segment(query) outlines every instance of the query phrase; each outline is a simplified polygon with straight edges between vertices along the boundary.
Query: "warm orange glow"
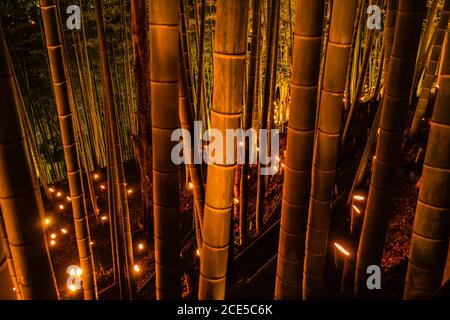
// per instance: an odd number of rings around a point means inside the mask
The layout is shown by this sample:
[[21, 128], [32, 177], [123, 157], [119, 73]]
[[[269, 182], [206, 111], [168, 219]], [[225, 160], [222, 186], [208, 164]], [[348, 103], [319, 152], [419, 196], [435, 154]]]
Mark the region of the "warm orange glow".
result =
[[55, 190], [53, 188], [49, 188], [50, 193], [53, 193]]
[[107, 220], [107, 216], [102, 216], [101, 219], [102, 221], [106, 221]]
[[66, 230], [68, 229], [62, 228], [61, 231], [63, 234], [67, 234], [68, 231]]
[[97, 173], [93, 175], [94, 180], [98, 180], [100, 178], [99, 173], [98, 175]]
[[339, 244], [335, 242], [334, 244], [337, 249], [345, 255], [348, 256], [350, 256], [350, 253], [344, 248]]
[[65, 208], [63, 204], [60, 204], [59, 207], [60, 210], [64, 210], [64, 208]]
[[62, 195], [62, 193], [61, 192], [57, 192], [56, 195], [57, 197], [61, 197]]
[[197, 256], [200, 256], [200, 252], [198, 248], [196, 251]]
[[69, 203], [71, 200], [71, 199], [68, 195], [66, 198]]
[[50, 237], [52, 238], [50, 239], [55, 239], [56, 238], [56, 234], [54, 233], [52, 233]]
[[138, 245], [138, 249], [141, 250], [145, 249], [144, 248], [144, 244], [143, 243], [139, 243]]
[[138, 273], [140, 272], [140, 268], [139, 265], [134, 265], [134, 270], [137, 274]]
[[50, 243], [51, 246], [55, 246], [56, 245], [56, 241], [55, 240], [51, 240]]
[[100, 187], [102, 190], [106, 190], [106, 186], [104, 185], [100, 185]]
[[354, 195], [353, 198], [354, 200], [359, 201], [364, 201], [365, 199], [365, 197], [361, 195]]
[[354, 211], [356, 211], [359, 215], [361, 212], [361, 210], [357, 207], [354, 205], [352, 207]]
[[94, 243], [93, 241], [90, 241], [90, 244], [91, 246], [95, 244]]
[[76, 291], [76, 286], [74, 284], [70, 284], [72, 285], [68, 285], [70, 286], [68, 287], [70, 291], [74, 291], [72, 292]]
[[239, 204], [239, 199], [235, 198], [234, 197], [234, 202], [235, 204]]
[[192, 182], [189, 182], [189, 189], [193, 189], [193, 185]]
[[51, 223], [50, 219], [48, 218], [47, 217], [44, 221], [45, 224], [48, 225]]
[[128, 189], [127, 192], [128, 194], [132, 194], [133, 193], [133, 189]]

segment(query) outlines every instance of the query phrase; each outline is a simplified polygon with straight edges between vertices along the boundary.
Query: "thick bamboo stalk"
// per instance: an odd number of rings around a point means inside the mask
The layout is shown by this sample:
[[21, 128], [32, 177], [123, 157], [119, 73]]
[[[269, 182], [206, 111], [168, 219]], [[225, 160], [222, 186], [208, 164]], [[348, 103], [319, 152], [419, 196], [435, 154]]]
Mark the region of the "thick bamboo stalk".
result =
[[362, 233], [358, 252], [355, 281], [355, 296], [364, 297], [369, 292], [366, 283], [367, 275], [366, 271], [368, 266], [381, 264], [383, 250], [389, 215], [392, 211], [392, 198], [395, 185], [391, 182], [395, 181], [395, 174], [400, 158], [402, 145], [406, 126], [410, 95], [413, 79], [415, 62], [419, 44], [423, 15], [427, 1], [414, 1], [400, 0], [386, 88], [380, 124], [380, 131], [377, 143], [376, 155], [373, 161], [373, 170]]
[[3, 90], [0, 90], [0, 122], [0, 207], [2, 211], [12, 255], [16, 268], [19, 286], [23, 299], [58, 299], [59, 297], [44, 230], [44, 209], [36, 178], [32, 169], [30, 156], [24, 133], [23, 126], [19, 114], [18, 97], [19, 93], [16, 87], [12, 65], [2, 30], [0, 30], [0, 86]]
[[[246, 64], [248, 1], [244, 0], [231, 1], [227, 0], [219, 0], [217, 4], [216, 21], [216, 29], [214, 47], [214, 88], [211, 123], [212, 127], [218, 129], [224, 135], [226, 129], [234, 129], [240, 127], [243, 99], [244, 76]], [[233, 211], [233, 189], [235, 164], [225, 164], [224, 157], [208, 164], [208, 172], [204, 214], [203, 243], [201, 253], [199, 299], [224, 299], [225, 295], [226, 279], [231, 216]], [[224, 147], [228, 143], [224, 137]], [[225, 147], [222, 153], [225, 157]], [[220, 192], [216, 191], [219, 186]]]
[[431, 299], [435, 291], [440, 288], [446, 263], [449, 242], [450, 208], [450, 111], [450, 97], [448, 93], [450, 89], [450, 48], [449, 33], [447, 29], [442, 65], [439, 74], [439, 88], [435, 108], [433, 113], [427, 149], [423, 168], [421, 184], [414, 223], [408, 262], [408, 270], [406, 275], [404, 297], [406, 299]]
[[320, 65], [324, 10], [324, 1], [310, 0], [297, 0], [297, 14], [294, 35], [293, 60], [291, 80], [291, 90], [292, 98], [290, 106], [290, 118], [288, 124], [287, 149], [283, 190], [278, 259], [275, 292], [275, 299], [299, 299], [302, 295], [301, 290], [305, 245], [306, 230], [311, 182], [311, 172], [316, 114], [316, 105]]
[[[251, 44], [251, 49], [249, 55], [248, 79], [245, 109], [244, 130], [250, 129], [252, 124], [252, 119], [253, 109], [256, 104], [256, 99], [258, 99], [256, 84], [256, 77], [258, 76], [257, 67], [258, 67], [257, 60], [259, 51], [260, 41], [259, 42], [261, 27], [261, 0], [254, 0], [252, 4], [252, 21]], [[244, 246], [247, 241], [248, 234], [247, 221], [248, 197], [249, 153], [250, 140], [244, 143], [245, 161], [242, 167], [240, 186], [240, 201], [239, 218], [240, 244]]]
[[421, 126], [422, 120], [426, 115], [429, 103], [429, 99], [431, 92], [431, 88], [434, 82], [440, 59], [444, 40], [449, 19], [449, 13], [450, 1], [446, 1], [445, 5], [438, 23], [436, 29], [432, 43], [431, 51], [425, 71], [425, 75], [422, 84], [422, 88], [415, 112], [410, 133], [413, 137], [417, 135]]
[[51, 76], [60, 126], [70, 192], [75, 228], [80, 265], [83, 272], [83, 290], [85, 299], [89, 300], [93, 299], [97, 299], [97, 290], [95, 276], [95, 270], [92, 249], [90, 243], [89, 223], [86, 211], [81, 169], [79, 163], [78, 146], [75, 136], [72, 113], [70, 105], [69, 88], [64, 61], [64, 50], [58, 22], [58, 14], [57, 5], [54, 0], [40, 0], [40, 6], [47, 49], [50, 65]]
[[335, 0], [333, 4], [330, 29], [324, 71], [317, 125], [317, 135], [314, 149], [311, 194], [310, 201], [306, 242], [303, 284], [303, 299], [312, 299], [320, 297], [323, 286], [328, 238], [328, 232], [330, 220], [330, 208], [335, 179], [343, 103], [348, 62], [358, 1]]
[[180, 272], [179, 245], [180, 236], [179, 223], [179, 168], [171, 159], [171, 151], [177, 142], [171, 140], [172, 131], [178, 128], [178, 122], [179, 48], [179, 16], [177, 0], [157, 0], [150, 2], [150, 16], [151, 69], [150, 74], [152, 111], [153, 179], [154, 184], [153, 193], [155, 256], [156, 264], [156, 289], [157, 299], [174, 299], [180, 296]]

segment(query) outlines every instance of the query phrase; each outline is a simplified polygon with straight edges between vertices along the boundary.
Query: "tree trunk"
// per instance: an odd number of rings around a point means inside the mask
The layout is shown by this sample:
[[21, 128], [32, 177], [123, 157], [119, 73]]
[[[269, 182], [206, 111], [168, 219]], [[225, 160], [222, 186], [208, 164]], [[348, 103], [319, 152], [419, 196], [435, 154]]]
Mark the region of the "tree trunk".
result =
[[297, 15], [294, 35], [293, 60], [291, 82], [291, 89], [292, 99], [290, 107], [290, 118], [288, 123], [287, 148], [281, 217], [275, 296], [276, 299], [298, 299], [302, 296], [301, 292], [302, 276], [305, 248], [305, 241], [311, 181], [311, 171], [316, 113], [316, 105], [320, 64], [324, 11], [324, 2], [315, 0], [297, 0]]
[[355, 295], [360, 298], [369, 294], [366, 284], [367, 277], [366, 268], [371, 265], [381, 265], [382, 256], [388, 220], [392, 210], [392, 198], [394, 189], [395, 173], [400, 160], [402, 143], [406, 126], [410, 94], [412, 87], [415, 60], [417, 55], [422, 23], [426, 4], [426, 0], [414, 1], [400, 0], [387, 82], [380, 124], [380, 131], [377, 144], [376, 155], [373, 162], [373, 170], [361, 238], [358, 251], [355, 281]]
[[311, 194], [308, 219], [307, 238], [306, 243], [303, 285], [303, 299], [312, 299], [320, 297], [323, 286], [328, 237], [328, 232], [330, 220], [330, 208], [334, 186], [335, 178], [343, 102], [348, 62], [352, 39], [358, 1], [335, 0], [333, 4], [329, 37], [325, 63], [318, 118], [318, 124], [314, 151]]
[[[211, 120], [212, 128], [216, 128], [224, 135], [226, 129], [235, 129], [240, 127], [243, 101], [244, 76], [246, 64], [247, 30], [248, 14], [248, 0], [231, 1], [227, 0], [219, 0], [217, 4], [215, 41], [214, 50], [214, 90], [212, 106], [212, 116]], [[201, 256], [199, 292], [199, 299], [224, 299], [225, 293], [230, 227], [233, 209], [233, 191], [235, 164], [225, 163], [224, 158], [209, 163], [205, 201], [203, 241]], [[226, 156], [226, 140], [221, 153]], [[216, 192], [219, 185], [221, 192]]]

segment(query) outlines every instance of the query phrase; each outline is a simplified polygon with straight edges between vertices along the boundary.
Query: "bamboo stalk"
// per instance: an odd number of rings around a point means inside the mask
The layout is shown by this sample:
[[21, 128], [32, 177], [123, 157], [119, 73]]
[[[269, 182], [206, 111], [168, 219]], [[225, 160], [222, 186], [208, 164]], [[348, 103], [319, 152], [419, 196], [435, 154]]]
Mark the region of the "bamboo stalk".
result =
[[373, 170], [363, 227], [358, 252], [355, 280], [355, 297], [363, 297], [370, 296], [366, 283], [367, 275], [366, 271], [368, 266], [381, 264], [389, 214], [392, 212], [392, 200], [395, 184], [391, 183], [395, 180], [395, 176], [400, 158], [409, 105], [410, 92], [413, 84], [414, 66], [420, 39], [421, 28], [426, 1], [412, 1], [400, 0], [387, 82], [380, 123], [380, 131], [377, 143], [376, 155], [373, 161]]
[[276, 281], [275, 290], [275, 299], [301, 299], [302, 272], [304, 260], [306, 232], [311, 181], [311, 171], [313, 150], [317, 95], [320, 66], [320, 57], [322, 38], [324, 11], [324, 2], [313, 0], [297, 0], [297, 14], [294, 35], [293, 70], [291, 78], [291, 89], [292, 99], [290, 107], [290, 118], [288, 123], [287, 148], [283, 189], [280, 232]]
[[317, 130], [314, 149], [311, 189], [306, 240], [305, 258], [303, 282], [303, 299], [313, 299], [321, 296], [323, 287], [330, 218], [330, 207], [332, 200], [332, 194], [334, 189], [342, 111], [348, 62], [358, 1], [336, 0], [333, 3], [329, 36], [327, 48], [323, 79], [317, 124]]
[[71, 108], [70, 109], [69, 85], [65, 69], [64, 52], [61, 33], [59, 28], [57, 4], [54, 0], [40, 0], [40, 5], [46, 44], [49, 58], [52, 82], [61, 130], [61, 136], [63, 145], [72, 206], [78, 250], [81, 268], [83, 272], [83, 286], [84, 296], [86, 300], [97, 299], [97, 290], [95, 276], [95, 270], [92, 249], [90, 243], [90, 236], [88, 218], [86, 212], [82, 176], [79, 161]]
[[440, 288], [444, 272], [449, 244], [448, 235], [450, 200], [449, 196], [450, 192], [450, 111], [449, 107], [450, 101], [448, 93], [450, 89], [450, 48], [449, 33], [447, 29], [442, 64], [439, 73], [439, 88], [432, 119], [427, 149], [423, 168], [421, 184], [414, 223], [408, 262], [408, 268], [405, 281], [404, 299], [431, 299], [436, 290]]
[[0, 29], [0, 87], [4, 88], [0, 92], [0, 149], [0, 207], [2, 211], [6, 230], [10, 245], [12, 257], [16, 267], [18, 283], [23, 299], [58, 299], [59, 297], [44, 230], [44, 209], [36, 178], [31, 167], [31, 161], [19, 113], [18, 98], [19, 93], [16, 89], [14, 75], [11, 62], [3, 32]]

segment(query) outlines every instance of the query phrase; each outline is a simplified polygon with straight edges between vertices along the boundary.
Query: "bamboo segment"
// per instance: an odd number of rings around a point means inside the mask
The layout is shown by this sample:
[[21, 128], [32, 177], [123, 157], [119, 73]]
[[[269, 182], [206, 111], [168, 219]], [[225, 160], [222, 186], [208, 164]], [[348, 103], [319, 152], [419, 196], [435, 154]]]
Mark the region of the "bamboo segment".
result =
[[431, 51], [426, 69], [419, 100], [415, 112], [411, 130], [411, 136], [416, 136], [420, 128], [422, 120], [426, 115], [429, 103], [432, 85], [433, 85], [438, 67], [446, 31], [449, 19], [449, 11], [450, 1], [446, 1], [445, 5], [443, 10], [434, 35]]
[[431, 299], [435, 291], [440, 288], [447, 257], [450, 220], [450, 113], [449, 107], [450, 103], [450, 49], [449, 33], [447, 29], [443, 60], [439, 76], [439, 89], [431, 123], [429, 138], [423, 169], [421, 186], [417, 205], [409, 256], [408, 267], [405, 282], [404, 299]]
[[0, 210], [0, 277], [0, 300], [11, 300], [20, 299], [20, 291], [19, 291], [15, 269], [10, 250], [3, 219], [2, 215]]
[[[215, 42], [214, 47], [214, 88], [211, 123], [212, 127], [219, 130], [225, 138], [225, 130], [239, 128], [241, 119], [243, 100], [244, 75], [246, 64], [248, 6], [248, 0], [219, 0], [217, 4]], [[226, 280], [230, 227], [233, 209], [233, 191], [235, 164], [225, 164], [224, 159], [219, 159], [214, 163], [209, 163], [204, 213], [203, 243], [201, 253], [199, 299], [224, 299], [225, 295]], [[228, 144], [224, 137], [224, 145]]]
[[[202, 150], [194, 150], [194, 144], [195, 135], [194, 126], [194, 115], [189, 102], [187, 82], [185, 76], [185, 69], [183, 65], [183, 56], [180, 49], [179, 75], [180, 79], [178, 96], [179, 102], [179, 114], [181, 127], [189, 132], [191, 140], [188, 144], [185, 144], [184, 151], [188, 154], [184, 155], [190, 160], [186, 165], [188, 168], [191, 181], [194, 198], [194, 213], [198, 219], [200, 229], [203, 227], [203, 220], [204, 198], [205, 194], [201, 164], [195, 164], [193, 161], [195, 157], [194, 153]], [[198, 245], [199, 249], [201, 246], [201, 235], [200, 230], [197, 229]]]
[[156, 289], [157, 299], [174, 299], [180, 296], [180, 272], [179, 245], [180, 236], [179, 223], [179, 168], [171, 159], [171, 151], [177, 142], [171, 140], [172, 131], [178, 128], [178, 118], [179, 54], [179, 16], [177, 0], [157, 0], [150, 2], [150, 16], [151, 69], [150, 74], [152, 111], [152, 130], [153, 174], [154, 187], [153, 192], [155, 257], [156, 263]]
[[387, 5], [385, 23], [383, 34], [383, 42], [385, 46], [385, 51], [384, 56], [382, 76], [384, 82], [384, 86], [388, 85], [387, 84], [387, 80], [393, 42], [394, 38], [395, 27], [397, 11], [398, 3], [399, 0], [388, 0]]
[[328, 233], [330, 218], [330, 207], [335, 177], [341, 120], [341, 113], [343, 106], [343, 100], [348, 62], [358, 1], [336, 0], [333, 4], [329, 36], [319, 108], [317, 133], [314, 150], [311, 192], [306, 240], [305, 258], [303, 284], [303, 299], [312, 299], [320, 297], [323, 285], [325, 261], [327, 251]]
[[32, 169], [30, 156], [19, 114], [19, 92], [17, 91], [11, 62], [3, 33], [0, 29], [0, 86], [3, 90], [0, 90], [0, 122], [0, 207], [2, 211], [6, 230], [14, 263], [17, 271], [17, 279], [23, 299], [58, 299], [59, 297], [44, 230], [44, 209], [38, 186], [37, 180]]
[[56, 2], [53, 0], [40, 0], [40, 5], [46, 44], [49, 58], [52, 82], [54, 91], [60, 126], [70, 192], [70, 196], [72, 200], [72, 205], [75, 228], [80, 264], [83, 274], [83, 288], [85, 300], [97, 299], [97, 292], [94, 263], [90, 239], [88, 218], [86, 213], [84, 192], [83, 188], [82, 175], [80, 167], [73, 123], [72, 113], [69, 101], [69, 91], [64, 64], [62, 39], [59, 28]]
[[288, 123], [287, 148], [281, 217], [275, 296], [276, 299], [297, 299], [301, 298], [302, 273], [305, 249], [305, 241], [311, 181], [311, 171], [316, 113], [316, 105], [320, 64], [323, 19], [324, 15], [324, 2], [315, 0], [297, 0], [297, 15], [294, 35], [293, 60], [291, 83], [291, 89], [292, 99], [290, 107], [290, 118]]
[[[248, 73], [248, 82], [245, 109], [244, 130], [250, 129], [252, 124], [252, 116], [254, 107], [258, 98], [256, 83], [256, 77], [258, 76], [257, 67], [258, 68], [257, 59], [259, 53], [261, 25], [261, 0], [253, 0], [252, 17], [251, 48], [250, 54]], [[240, 216], [239, 220], [240, 238], [240, 244], [243, 245], [247, 242], [247, 219], [248, 197], [248, 185], [249, 163], [249, 149], [250, 141], [244, 143], [245, 161], [242, 167], [240, 186], [240, 207], [239, 212]]]
[[389, 215], [392, 211], [392, 197], [394, 189], [395, 173], [400, 160], [401, 150], [409, 105], [409, 99], [412, 86], [414, 71], [426, 1], [414, 1], [400, 0], [386, 88], [380, 124], [380, 131], [377, 144], [376, 155], [373, 161], [373, 170], [365, 217], [358, 252], [355, 281], [355, 296], [364, 297], [369, 292], [366, 286], [367, 272], [367, 266], [374, 265], [380, 266], [381, 262], [388, 220]]

